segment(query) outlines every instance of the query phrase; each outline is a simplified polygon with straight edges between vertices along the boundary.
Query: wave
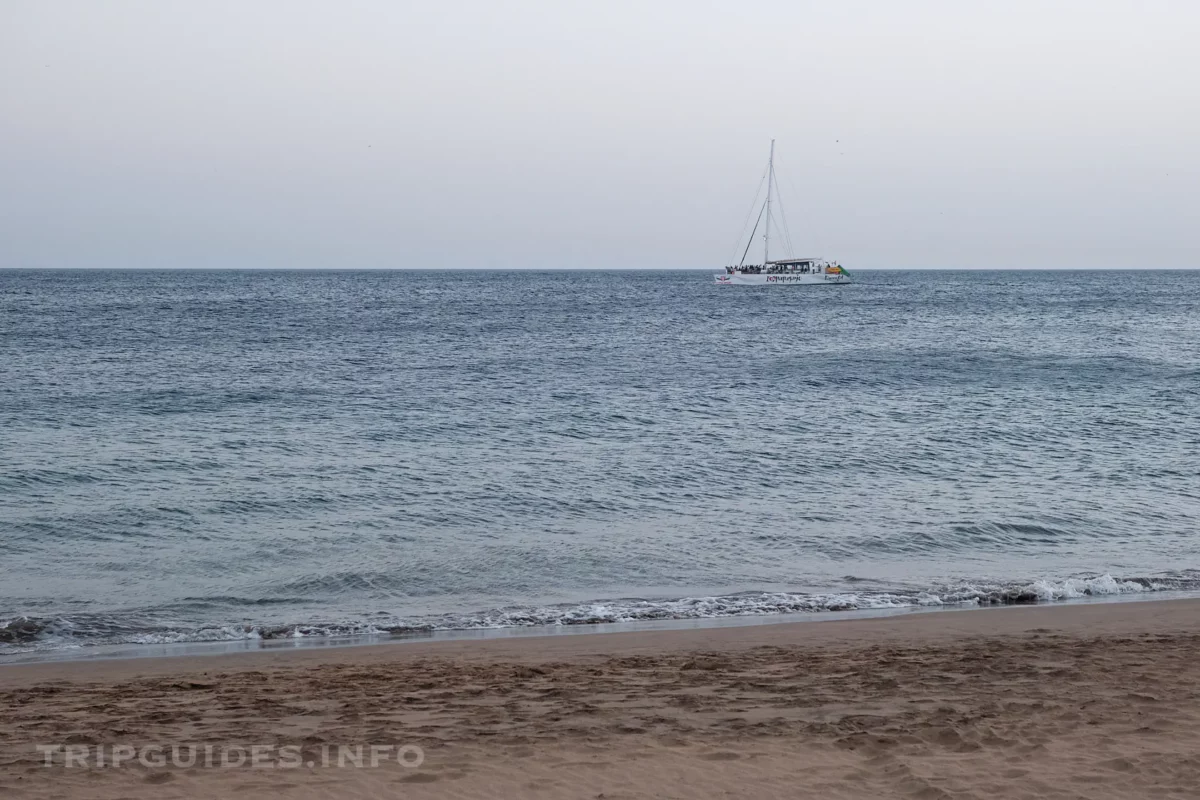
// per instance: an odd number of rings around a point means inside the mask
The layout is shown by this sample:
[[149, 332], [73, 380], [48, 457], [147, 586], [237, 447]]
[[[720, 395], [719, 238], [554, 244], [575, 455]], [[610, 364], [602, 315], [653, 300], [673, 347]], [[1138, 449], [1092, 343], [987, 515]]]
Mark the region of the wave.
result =
[[319, 621], [284, 624], [225, 623], [180, 625], [140, 624], [133, 620], [90, 615], [72, 618], [19, 616], [0, 620], [0, 654], [111, 644], [142, 645], [206, 642], [368, 636], [385, 637], [453, 631], [535, 627], [578, 626], [670, 620], [695, 620], [840, 611], [1019, 605], [1167, 591], [1188, 592], [1200, 591], [1200, 575], [1188, 572], [1176, 576], [1117, 578], [1109, 574], [1014, 582], [954, 583], [920, 589], [870, 590], [823, 593], [762, 592], [670, 599], [617, 599], [575, 604], [502, 608], [470, 614], [409, 618], [380, 618], [367, 621]]

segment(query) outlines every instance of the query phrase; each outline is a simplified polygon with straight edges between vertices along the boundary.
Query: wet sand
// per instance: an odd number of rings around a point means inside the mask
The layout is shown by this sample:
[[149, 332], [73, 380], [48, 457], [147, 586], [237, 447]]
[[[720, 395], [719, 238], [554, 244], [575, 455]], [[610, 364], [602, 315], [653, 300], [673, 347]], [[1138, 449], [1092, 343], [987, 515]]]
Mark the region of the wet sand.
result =
[[[417, 643], [171, 658], [0, 666], [0, 796], [20, 798], [224, 798], [254, 795], [287, 798], [726, 798], [730, 797], [913, 798], [1200, 797], [1200, 600], [1025, 607], [912, 615], [890, 618], [593, 635]], [[260, 747], [274, 768], [198, 766], [141, 764], [97, 766], [95, 748], [148, 747], [213, 748], [236, 761], [241, 748]], [[378, 767], [335, 766], [337, 746], [368, 747], [420, 747], [421, 766], [401, 765], [387, 751]], [[86, 767], [64, 765], [65, 750], [53, 753], [48, 768], [37, 744], [86, 749]], [[280, 748], [295, 748], [301, 767], [280, 769]]]

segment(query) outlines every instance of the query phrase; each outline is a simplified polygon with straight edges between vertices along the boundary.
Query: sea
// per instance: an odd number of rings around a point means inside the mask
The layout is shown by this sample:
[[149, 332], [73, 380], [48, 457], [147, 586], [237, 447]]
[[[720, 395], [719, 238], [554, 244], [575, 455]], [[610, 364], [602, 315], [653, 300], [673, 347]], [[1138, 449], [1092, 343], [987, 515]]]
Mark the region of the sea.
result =
[[0, 658], [169, 643], [402, 638], [439, 632], [599, 626], [888, 609], [958, 608], [1200, 591], [1200, 271], [853, 271], [851, 286], [750, 288], [715, 285], [709, 271], [205, 271], [0, 270]]

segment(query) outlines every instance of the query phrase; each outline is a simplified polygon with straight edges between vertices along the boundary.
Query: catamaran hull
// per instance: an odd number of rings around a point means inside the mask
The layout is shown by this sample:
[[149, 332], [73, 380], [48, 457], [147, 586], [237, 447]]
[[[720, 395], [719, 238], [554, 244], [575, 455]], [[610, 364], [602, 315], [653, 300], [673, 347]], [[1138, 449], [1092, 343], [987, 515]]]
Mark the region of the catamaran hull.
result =
[[840, 274], [789, 273], [785, 274], [718, 274], [714, 276], [716, 284], [722, 285], [767, 286], [810, 285], [830, 285], [849, 284], [851, 280], [847, 276]]

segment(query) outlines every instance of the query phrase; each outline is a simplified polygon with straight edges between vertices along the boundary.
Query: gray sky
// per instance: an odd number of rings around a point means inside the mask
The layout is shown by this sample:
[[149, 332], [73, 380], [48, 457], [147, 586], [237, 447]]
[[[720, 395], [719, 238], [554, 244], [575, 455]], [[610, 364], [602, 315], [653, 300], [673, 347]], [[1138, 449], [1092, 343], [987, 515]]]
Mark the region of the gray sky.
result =
[[853, 0], [570, 2], [397, 2], [0, 0], [0, 267], [716, 267], [728, 263], [774, 137], [785, 204], [798, 255], [824, 255], [854, 267], [1200, 267], [1200, 4], [1192, 0], [1124, 2]]

